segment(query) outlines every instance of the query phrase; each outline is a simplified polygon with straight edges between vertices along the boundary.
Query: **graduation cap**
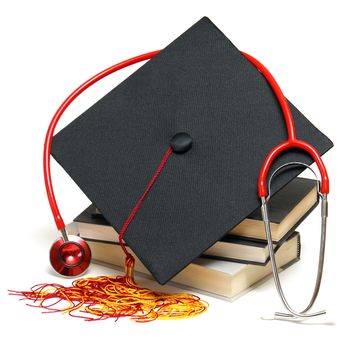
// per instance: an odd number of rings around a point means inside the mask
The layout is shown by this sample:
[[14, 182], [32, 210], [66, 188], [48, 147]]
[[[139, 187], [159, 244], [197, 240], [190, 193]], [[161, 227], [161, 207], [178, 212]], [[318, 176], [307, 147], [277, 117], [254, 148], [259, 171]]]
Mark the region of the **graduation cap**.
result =
[[[208, 18], [203, 18], [158, 54], [134, 73], [55, 136], [52, 145], [52, 154], [119, 234], [121, 245], [126, 254], [125, 276], [102, 276], [82, 278], [74, 281], [71, 287], [49, 284], [36, 285], [29, 291], [12, 292], [54, 312], [59, 311], [62, 300], [65, 304], [60, 308], [70, 315], [92, 320], [129, 316], [139, 322], [161, 319], [193, 317], [207, 310], [207, 304], [194, 295], [183, 293], [172, 295], [139, 287], [133, 279], [133, 257], [127, 252], [122, 237], [159, 282], [165, 283], [251, 213], [259, 206], [257, 191], [258, 174], [268, 152], [287, 138], [286, 126], [278, 103], [272, 90], [256, 67], [224, 35]], [[292, 112], [297, 134], [322, 154], [332, 147], [332, 142], [309, 122], [288, 100]], [[311, 164], [312, 160], [308, 155], [297, 150], [292, 150], [279, 156], [273, 163], [271, 173], [282, 164], [293, 161]], [[71, 259], [77, 237], [67, 240], [59, 239], [56, 243], [62, 244], [56, 258], [66, 267], [64, 259]], [[302, 171], [294, 168], [278, 176], [270, 193], [276, 192]], [[64, 226], [63, 220], [53, 211], [58, 229]], [[74, 258], [84, 259], [81, 247]], [[62, 115], [64, 102], [54, 117]], [[51, 122], [48, 134], [51, 138], [54, 129]], [[43, 160], [50, 159], [47, 151]], [[53, 303], [45, 304], [50, 298]]]
[[[125, 221], [149, 183], [169, 147], [173, 150], [152, 188], [147, 195], [129, 226], [123, 238], [159, 283], [164, 284], [239, 223], [259, 206], [256, 187], [260, 168], [269, 150], [286, 139], [287, 135], [281, 110], [271, 89], [261, 74], [206, 16], [194, 25], [56, 135], [53, 140], [52, 154], [87, 196], [100, 210], [116, 231], [120, 232]], [[290, 103], [298, 135], [311, 144], [322, 154], [332, 147], [332, 142], [315, 127]], [[271, 171], [288, 161], [296, 161], [312, 164], [312, 158], [296, 149], [279, 156]], [[274, 183], [273, 192], [278, 191], [299, 173], [301, 169], [294, 169], [283, 173]]]

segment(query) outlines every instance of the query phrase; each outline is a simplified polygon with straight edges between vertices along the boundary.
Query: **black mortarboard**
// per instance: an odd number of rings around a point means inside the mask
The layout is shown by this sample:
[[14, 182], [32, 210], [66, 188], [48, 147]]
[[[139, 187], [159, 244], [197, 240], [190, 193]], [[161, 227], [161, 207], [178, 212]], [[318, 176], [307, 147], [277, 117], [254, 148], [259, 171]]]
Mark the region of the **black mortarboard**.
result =
[[[193, 140], [192, 148], [186, 153], [173, 153], [125, 234], [124, 239], [160, 283], [166, 282], [258, 207], [257, 186], [258, 173], [268, 152], [287, 137], [285, 124], [278, 104], [267, 82], [255, 68], [208, 18], [203, 18], [133, 74], [55, 136], [53, 142], [52, 154], [118, 232], [142, 194], [160, 163], [174, 135], [181, 133], [188, 133]], [[322, 154], [332, 147], [331, 141], [312, 125], [295, 107], [291, 105], [298, 136], [313, 145]], [[310, 157], [298, 151], [291, 151], [279, 157], [273, 168], [287, 161], [301, 161], [311, 164]], [[289, 170], [275, 180], [274, 191], [278, 190], [302, 170]]]

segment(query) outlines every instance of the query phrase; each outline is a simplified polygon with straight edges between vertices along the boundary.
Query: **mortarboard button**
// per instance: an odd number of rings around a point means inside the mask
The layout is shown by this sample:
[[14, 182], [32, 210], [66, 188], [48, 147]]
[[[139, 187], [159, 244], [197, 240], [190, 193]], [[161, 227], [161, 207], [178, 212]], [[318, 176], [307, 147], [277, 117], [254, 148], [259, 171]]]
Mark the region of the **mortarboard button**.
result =
[[175, 153], [180, 153], [178, 154], [186, 153], [192, 147], [193, 141], [192, 137], [188, 134], [184, 132], [180, 132], [180, 133], [175, 134], [170, 141], [170, 145]]

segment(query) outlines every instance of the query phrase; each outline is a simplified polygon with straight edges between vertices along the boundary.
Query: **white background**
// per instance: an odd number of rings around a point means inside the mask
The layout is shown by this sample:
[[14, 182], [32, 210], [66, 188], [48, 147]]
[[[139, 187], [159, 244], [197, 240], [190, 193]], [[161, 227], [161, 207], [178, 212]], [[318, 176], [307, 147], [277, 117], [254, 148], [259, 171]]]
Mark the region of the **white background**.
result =
[[[348, 295], [349, 227], [347, 221], [349, 197], [348, 183], [349, 141], [349, 64], [350, 60], [349, 37], [350, 30], [348, 1], [185, 1], [64, 1], [13, 1], [1, 1], [0, 16], [0, 72], [1, 212], [0, 346], [51, 349], [138, 348], [147, 349], [216, 348], [220, 345], [230, 348], [328, 348], [338, 341], [343, 343], [338, 348], [350, 347], [345, 333], [349, 306]], [[8, 297], [7, 289], [26, 289], [39, 282], [56, 282], [66, 284], [71, 282], [53, 274], [49, 267], [48, 254], [49, 247], [58, 235], [46, 200], [42, 172], [42, 149], [45, 132], [51, 117], [61, 102], [75, 87], [100, 70], [129, 57], [164, 47], [204, 15], [208, 16], [239, 48], [257, 57], [272, 71], [288, 98], [296, 104], [310, 120], [334, 141], [335, 146], [324, 158], [329, 170], [331, 182], [329, 231], [324, 279], [317, 307], [330, 310], [326, 317], [302, 324], [260, 320], [261, 315], [281, 308], [271, 280], [233, 303], [202, 296], [211, 304], [208, 312], [197, 318], [180, 321], [158, 321], [147, 324], [138, 324], [126, 319], [118, 321], [87, 322], [64, 315], [42, 315], [40, 310], [27, 307], [15, 297]], [[296, 307], [301, 308], [314, 280], [319, 226], [318, 213], [300, 228], [302, 236], [302, 261], [282, 274], [287, 293]], [[61, 168], [53, 163], [53, 175], [58, 201], [64, 218], [69, 223], [89, 202]], [[130, 73], [133, 68], [107, 79], [82, 97], [65, 114], [60, 127], [65, 125]], [[88, 274], [114, 274], [114, 270], [92, 265]]]

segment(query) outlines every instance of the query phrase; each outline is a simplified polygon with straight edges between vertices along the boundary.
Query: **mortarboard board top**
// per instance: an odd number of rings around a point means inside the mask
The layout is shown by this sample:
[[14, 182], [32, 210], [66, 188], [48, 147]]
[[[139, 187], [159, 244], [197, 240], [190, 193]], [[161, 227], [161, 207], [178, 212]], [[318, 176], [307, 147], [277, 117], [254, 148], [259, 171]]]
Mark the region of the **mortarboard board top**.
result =
[[[116, 231], [120, 231], [123, 224], [148, 184], [170, 144], [174, 144], [173, 136], [182, 133], [188, 134], [192, 140], [185, 151], [172, 154], [124, 236], [126, 242], [160, 283], [165, 283], [259, 206], [256, 187], [259, 170], [268, 152], [287, 137], [284, 121], [278, 104], [268, 84], [263, 77], [213, 23], [207, 18], [203, 18], [55, 136], [52, 145], [52, 154], [89, 198], [100, 210]], [[322, 154], [332, 147], [331, 141], [310, 123], [295, 107], [291, 105], [297, 132], [300, 137], [314, 146]], [[288, 161], [312, 162], [308, 155], [295, 150], [280, 156], [271, 170]], [[289, 170], [274, 180], [274, 191], [278, 190], [298, 174], [301, 170]]]

